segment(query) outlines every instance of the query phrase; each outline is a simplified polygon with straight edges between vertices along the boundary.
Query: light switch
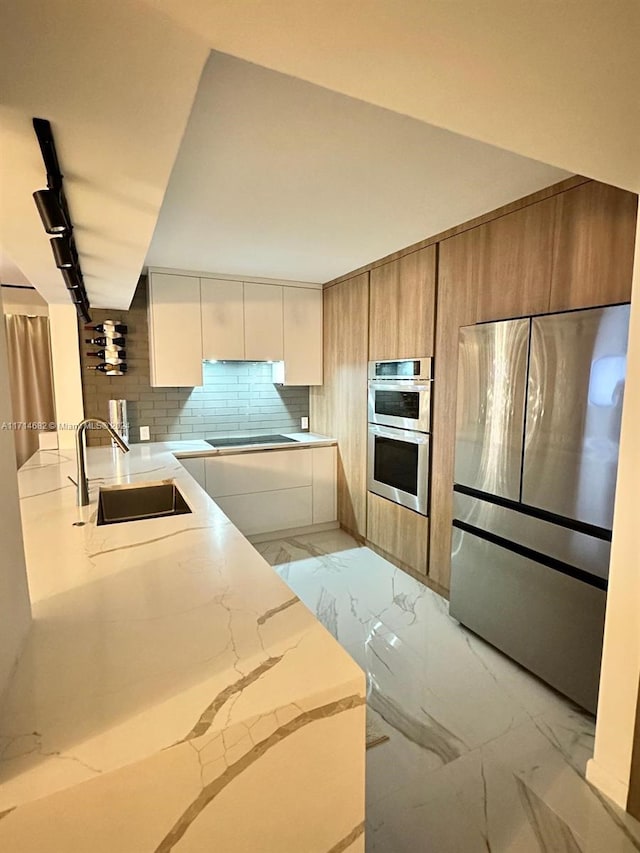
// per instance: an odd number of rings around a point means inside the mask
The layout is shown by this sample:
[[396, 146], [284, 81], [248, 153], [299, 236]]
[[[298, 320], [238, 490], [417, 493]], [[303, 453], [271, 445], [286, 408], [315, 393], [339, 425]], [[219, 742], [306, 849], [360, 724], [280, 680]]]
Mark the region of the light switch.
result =
[[308, 430], [309, 426], [309, 418], [307, 417], [301, 417], [301, 429], [304, 430]]
[[149, 426], [140, 426], [140, 441], [150, 441], [150, 430]]

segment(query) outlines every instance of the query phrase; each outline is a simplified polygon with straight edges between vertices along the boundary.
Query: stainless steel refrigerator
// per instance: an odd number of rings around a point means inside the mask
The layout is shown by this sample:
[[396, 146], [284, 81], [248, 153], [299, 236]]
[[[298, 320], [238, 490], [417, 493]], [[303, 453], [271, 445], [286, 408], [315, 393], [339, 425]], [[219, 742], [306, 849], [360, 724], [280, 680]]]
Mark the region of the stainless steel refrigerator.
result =
[[627, 346], [629, 310], [628, 304], [462, 327], [460, 331], [450, 612], [455, 618], [581, 706], [595, 713], [597, 702]]

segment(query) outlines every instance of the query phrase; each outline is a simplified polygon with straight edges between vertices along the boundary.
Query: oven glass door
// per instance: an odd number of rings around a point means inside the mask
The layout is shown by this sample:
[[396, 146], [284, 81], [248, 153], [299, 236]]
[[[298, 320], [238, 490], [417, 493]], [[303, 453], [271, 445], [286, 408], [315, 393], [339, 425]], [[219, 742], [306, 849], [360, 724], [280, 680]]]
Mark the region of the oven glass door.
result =
[[427, 382], [422, 384], [397, 382], [380, 381], [369, 383], [369, 422], [377, 424], [426, 432], [430, 431], [430, 397], [431, 383]]
[[368, 486], [369, 490], [422, 514], [427, 515], [429, 454], [429, 436], [420, 433], [369, 425]]

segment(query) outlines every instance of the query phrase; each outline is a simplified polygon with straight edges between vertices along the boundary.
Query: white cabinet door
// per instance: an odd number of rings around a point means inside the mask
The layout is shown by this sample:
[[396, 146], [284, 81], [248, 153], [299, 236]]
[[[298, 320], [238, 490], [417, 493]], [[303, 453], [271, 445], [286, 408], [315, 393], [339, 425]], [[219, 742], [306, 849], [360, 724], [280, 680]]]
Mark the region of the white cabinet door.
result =
[[313, 524], [317, 524], [335, 521], [337, 517], [337, 483], [336, 479], [337, 467], [337, 446], [312, 448], [313, 498]]
[[203, 489], [206, 489], [205, 472], [205, 457], [186, 457], [178, 460], [185, 469], [196, 481]]
[[270, 451], [224, 455], [206, 458], [206, 489], [209, 495], [214, 498], [233, 495], [247, 495], [253, 493], [291, 489], [312, 485], [312, 452], [310, 448], [302, 448], [294, 450]]
[[202, 334], [202, 358], [214, 360], [243, 360], [245, 356], [244, 331], [244, 287], [242, 282], [207, 278], [201, 278]]
[[244, 282], [244, 320], [245, 360], [256, 361], [281, 361], [284, 356], [283, 333], [283, 286], [274, 285]]
[[308, 526], [312, 524], [312, 486], [276, 491], [216, 498], [216, 503], [241, 532], [248, 535]]
[[321, 385], [323, 381], [323, 290], [294, 287], [283, 287], [284, 354], [284, 385]]
[[203, 384], [200, 293], [200, 279], [196, 277], [170, 274], [151, 273], [149, 277], [149, 328], [150, 350], [150, 378], [152, 387], [170, 387], [199, 386]]

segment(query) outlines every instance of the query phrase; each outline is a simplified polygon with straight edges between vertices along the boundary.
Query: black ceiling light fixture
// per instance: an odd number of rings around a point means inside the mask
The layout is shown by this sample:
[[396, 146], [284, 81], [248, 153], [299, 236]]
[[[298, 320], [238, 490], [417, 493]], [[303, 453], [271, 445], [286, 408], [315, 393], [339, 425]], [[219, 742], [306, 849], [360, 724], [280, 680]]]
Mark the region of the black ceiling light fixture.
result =
[[61, 205], [58, 198], [58, 194], [53, 189], [43, 189], [32, 193], [45, 230], [48, 234], [56, 236], [70, 233], [70, 226], [66, 219]]
[[50, 240], [51, 247], [56, 265], [59, 269], [72, 269], [76, 267], [78, 263], [78, 256], [75, 247], [75, 243], [72, 237], [61, 236]]
[[40, 147], [47, 175], [47, 188], [35, 191], [33, 197], [45, 230], [51, 237], [50, 241], [55, 262], [62, 275], [78, 314], [84, 323], [92, 322], [89, 312], [90, 306], [73, 237], [73, 226], [63, 188], [63, 176], [60, 169], [51, 126], [49, 120], [33, 117], [33, 125]]

